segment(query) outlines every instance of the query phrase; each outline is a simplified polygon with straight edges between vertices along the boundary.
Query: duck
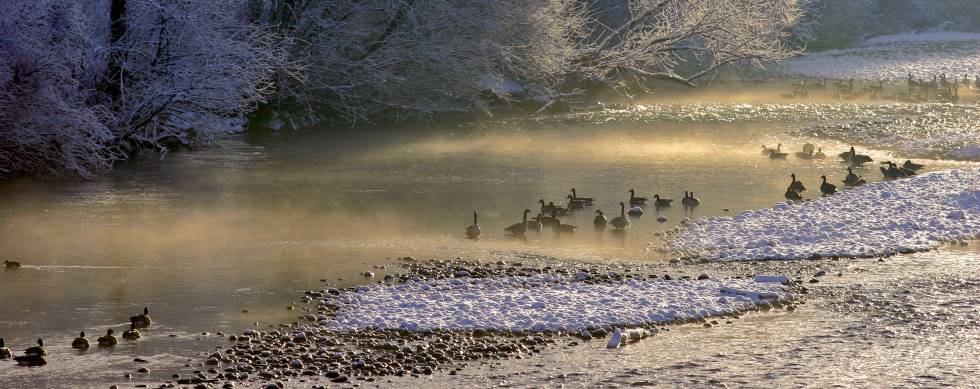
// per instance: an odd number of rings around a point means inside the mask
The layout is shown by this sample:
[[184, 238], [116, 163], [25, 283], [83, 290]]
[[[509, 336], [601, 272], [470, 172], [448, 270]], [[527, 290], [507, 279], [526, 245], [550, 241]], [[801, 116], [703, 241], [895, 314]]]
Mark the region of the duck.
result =
[[583, 200], [577, 199], [572, 195], [570, 194], [565, 197], [569, 200], [568, 205], [568, 209], [571, 210], [575, 210], [583, 208], [586, 204], [587, 203]]
[[25, 355], [47, 355], [46, 351], [43, 347], [43, 340], [39, 338], [37, 341], [37, 346], [28, 347], [25, 351]]
[[595, 210], [596, 215], [594, 219], [593, 218], [593, 223], [596, 229], [604, 229], [608, 223], [608, 219], [604, 215], [602, 210]]
[[813, 157], [816, 159], [823, 159], [825, 158], [825, 154], [822, 152], [822, 148], [818, 148], [817, 152], [815, 153], [814, 153]]
[[655, 206], [658, 208], [670, 207], [673, 200], [672, 199], [660, 198], [659, 194], [655, 194], [654, 196], [655, 200]]
[[825, 196], [829, 196], [835, 194], [837, 190], [836, 186], [827, 182], [827, 179], [825, 175], [821, 175], [822, 183], [820, 187], [821, 193]]
[[916, 172], [924, 168], [925, 166], [926, 165], [913, 163], [911, 160], [906, 160], [902, 166], [903, 168]]
[[803, 199], [802, 195], [791, 187], [788, 187], [784, 195], [786, 199], [795, 201], [799, 201]]
[[144, 307], [143, 314], [134, 316], [133, 315], [130, 319], [131, 322], [135, 322], [137, 328], [144, 328], [148, 327], [152, 324], [152, 320], [148, 314], [148, 308]]
[[777, 146], [776, 150], [769, 153], [769, 158], [772, 159], [784, 159], [787, 157], [788, 153], [781, 152], [781, 143], [776, 145]]
[[564, 233], [574, 233], [575, 229], [577, 229], [577, 226], [566, 224], [561, 224], [560, 220], [556, 220], [556, 223], [553, 228], [554, 228], [555, 232], [559, 234]]
[[580, 200], [584, 202], [588, 205], [592, 204], [594, 202], [594, 198], [590, 197], [581, 197], [577, 196], [576, 190], [575, 188], [571, 188], [571, 192], [573, 199]]
[[789, 186], [789, 188], [797, 192], [801, 192], [806, 191], [806, 189], [802, 182], [797, 180], [795, 174], [796, 173], [791, 173], [791, 183]]
[[531, 212], [529, 209], [525, 209], [523, 213], [523, 218], [522, 222], [513, 224], [505, 228], [505, 231], [510, 233], [515, 236], [524, 235], [528, 228], [528, 223], [527, 214]]
[[885, 178], [901, 178], [917, 174], [914, 171], [897, 166], [894, 162], [886, 161], [881, 164], [888, 164], [889, 168], [879, 167]]
[[25, 354], [24, 356], [18, 356], [13, 358], [19, 365], [32, 367], [35, 366], [42, 366], [47, 364], [46, 358], [42, 355], [34, 354]]
[[642, 216], [644, 211], [641, 207], [631, 207], [631, 208], [627, 210], [627, 214], [632, 217], [638, 217]]
[[10, 349], [5, 346], [4, 339], [0, 337], [0, 359], [5, 359], [10, 358], [12, 354], [11, 353]]
[[696, 207], [700, 205], [700, 201], [698, 198], [694, 197], [694, 193], [693, 192], [687, 193], [689, 192], [685, 191], [685, 196], [682, 201], [682, 204], [687, 207]]
[[478, 214], [475, 210], [473, 213], [473, 224], [465, 228], [467, 238], [474, 239], [478, 238], [482, 231], [482, 230], [478, 223]]
[[90, 346], [89, 340], [86, 337], [84, 331], [81, 331], [79, 337], [74, 339], [71, 346], [75, 349], [84, 350], [89, 348]]
[[14, 261], [4, 260], [3, 265], [5, 269], [19, 269], [22, 265], [18, 262]]
[[626, 217], [625, 210], [625, 206], [624, 202], [620, 202], [621, 212], [620, 216], [614, 218], [609, 222], [615, 229], [620, 230], [624, 229], [629, 227], [630, 223], [629, 219]]
[[135, 340], [140, 339], [141, 335], [140, 331], [136, 328], [135, 322], [131, 322], [130, 329], [126, 330], [122, 335], [123, 338], [127, 340]]
[[113, 329], [108, 329], [107, 334], [97, 339], [98, 345], [101, 347], [112, 347], [118, 345], [118, 339], [114, 335]]
[[862, 185], [866, 183], [866, 181], [852, 171], [852, 168], [848, 167], [848, 173], [843, 182], [846, 186], [858, 186]]
[[642, 205], [644, 205], [647, 199], [644, 197], [637, 197], [636, 198], [634, 189], [631, 189], [628, 191], [630, 194], [629, 202], [631, 206]]

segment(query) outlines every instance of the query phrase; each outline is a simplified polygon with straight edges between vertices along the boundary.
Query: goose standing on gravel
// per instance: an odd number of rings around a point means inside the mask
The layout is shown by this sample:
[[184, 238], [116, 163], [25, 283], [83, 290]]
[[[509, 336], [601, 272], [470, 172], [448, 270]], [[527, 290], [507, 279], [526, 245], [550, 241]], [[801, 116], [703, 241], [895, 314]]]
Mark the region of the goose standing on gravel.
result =
[[635, 192], [633, 188], [628, 191], [630, 193], [630, 197], [629, 200], [630, 206], [644, 205], [647, 199], [644, 197], [639, 197], [635, 196]]
[[86, 337], [84, 331], [81, 331], [79, 337], [74, 339], [71, 346], [75, 349], [84, 350], [89, 348], [90, 346], [89, 340]]
[[118, 339], [114, 335], [113, 329], [108, 329], [107, 334], [97, 339], [98, 345], [101, 347], [112, 347], [118, 345]]
[[926, 165], [913, 163], [911, 160], [906, 160], [902, 166], [903, 168], [916, 172], [924, 168], [925, 166]]
[[135, 323], [137, 328], [146, 328], [151, 326], [152, 321], [148, 313], [148, 308], [145, 307], [141, 315], [131, 316], [130, 321]]
[[694, 197], [694, 193], [693, 192], [687, 193], [689, 192], [685, 191], [685, 196], [683, 200], [682, 199], [682, 204], [686, 207], [692, 208], [700, 205], [700, 201], [698, 198]]
[[511, 225], [505, 228], [505, 231], [510, 233], [515, 236], [519, 236], [524, 235], [528, 228], [528, 223], [527, 216], [531, 211], [528, 209], [524, 209], [523, 215], [522, 222]]
[[573, 199], [579, 200], [583, 201], [586, 205], [590, 205], [594, 202], [594, 198], [590, 197], [581, 197], [577, 196], [577, 193], [575, 188], [571, 188], [571, 192]]
[[858, 186], [862, 185], [867, 182], [857, 174], [852, 171], [852, 168], [848, 167], [847, 169], [848, 173], [845, 178], [843, 182], [846, 186]]
[[476, 211], [474, 211], [473, 216], [473, 224], [465, 228], [467, 238], [471, 239], [475, 239], [479, 237], [482, 231], [482, 230], [478, 223], [478, 215]]
[[806, 191], [806, 189], [802, 182], [797, 180], [795, 174], [796, 173], [791, 173], [791, 183], [788, 188], [797, 192], [801, 192]]
[[822, 183], [820, 187], [821, 193], [825, 196], [829, 196], [835, 194], [837, 190], [836, 186], [827, 182], [827, 179], [825, 175], [821, 175]]
[[655, 194], [654, 196], [655, 200], [655, 204], [656, 208], [661, 208], [670, 207], [673, 200], [672, 199], [660, 198], [659, 194]]
[[597, 230], [601, 230], [605, 228], [608, 222], [608, 220], [604, 215], [602, 210], [596, 210], [595, 213], [597, 214], [592, 222]]
[[566, 224], [561, 224], [560, 220], [556, 220], [556, 224], [554, 226], [554, 230], [557, 234], [566, 233], [574, 233], [575, 229], [577, 229], [577, 226]]
[[825, 154], [822, 152], [822, 148], [818, 148], [817, 152], [815, 153], [814, 153], [813, 157], [816, 159], [823, 159], [825, 158]]
[[616, 229], [620, 230], [629, 227], [630, 223], [629, 219], [626, 218], [625, 209], [625, 204], [622, 202], [620, 202], [621, 208], [621, 212], [620, 216], [613, 218], [609, 223]]
[[785, 159], [789, 153], [781, 152], [781, 143], [777, 144], [777, 146], [776, 150], [769, 153], [769, 158], [772, 159]]
[[10, 349], [5, 346], [3, 338], [0, 338], [0, 360], [10, 358], [12, 355]]

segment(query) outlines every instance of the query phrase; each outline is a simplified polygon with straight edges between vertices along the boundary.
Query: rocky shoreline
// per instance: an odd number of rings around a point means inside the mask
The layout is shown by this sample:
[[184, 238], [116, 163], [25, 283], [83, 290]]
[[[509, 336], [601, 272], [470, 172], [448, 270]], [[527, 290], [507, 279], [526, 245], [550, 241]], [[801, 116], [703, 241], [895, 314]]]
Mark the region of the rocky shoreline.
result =
[[[325, 289], [306, 291], [299, 302], [286, 308], [304, 311], [295, 322], [271, 327], [264, 331], [249, 329], [238, 335], [227, 335], [229, 344], [206, 354], [198, 368], [191, 373], [173, 374], [174, 380], [161, 383], [160, 388], [232, 388], [238, 386], [280, 388], [297, 383], [315, 388], [338, 383], [355, 385], [359, 382], [368, 383], [385, 376], [406, 376], [419, 377], [441, 372], [452, 376], [471, 364], [503, 359], [522, 359], [555, 345], [573, 346], [592, 340], [603, 342], [612, 333], [613, 327], [594, 327], [581, 331], [514, 331], [476, 328], [472, 330], [407, 330], [375, 329], [338, 331], [326, 325], [343, 305], [337, 299], [346, 292], [357, 292], [358, 287], [334, 288], [323, 278]], [[411, 257], [403, 257], [388, 266], [378, 266], [375, 270], [388, 272], [376, 283], [394, 285], [415, 282], [458, 278], [529, 277], [540, 275], [557, 275], [593, 285], [621, 282], [628, 279], [693, 280], [711, 278], [707, 274], [689, 275], [678, 265], [566, 262], [548, 258], [531, 258], [526, 262], [506, 262], [484, 263], [459, 259], [419, 261]], [[675, 325], [694, 324], [709, 327], [730, 323], [745, 314], [748, 310], [717, 316], [693, 318], [665, 323], [650, 322], [634, 327], [645, 330], [623, 335], [622, 343], [634, 342]], [[805, 301], [795, 298], [789, 301], [776, 300], [759, 304], [758, 310], [781, 309], [791, 310]], [[805, 294], [804, 281], [798, 277], [787, 286], [794, 296]], [[719, 276], [738, 278], [750, 277], [756, 273], [742, 270]], [[373, 272], [365, 272], [365, 280], [375, 280]], [[663, 271], [675, 270], [674, 276]]]

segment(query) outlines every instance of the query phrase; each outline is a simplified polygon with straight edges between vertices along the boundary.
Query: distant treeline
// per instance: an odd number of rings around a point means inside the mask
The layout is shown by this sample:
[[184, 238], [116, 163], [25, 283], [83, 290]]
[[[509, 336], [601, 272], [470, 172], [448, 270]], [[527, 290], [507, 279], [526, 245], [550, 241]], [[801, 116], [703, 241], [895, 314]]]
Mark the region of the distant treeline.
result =
[[563, 100], [606, 88], [629, 94], [648, 88], [652, 79], [692, 86], [717, 68], [734, 63], [756, 65], [798, 54], [797, 48], [786, 42], [805, 11], [800, 0], [506, 0], [484, 1], [452, 0], [8, 0], [0, 2], [0, 176], [93, 176], [143, 150], [167, 151], [209, 143], [216, 134], [238, 131], [259, 108], [280, 113], [287, 125], [301, 126], [327, 119], [353, 124], [457, 112], [486, 112], [494, 107], [519, 106], [532, 111], [560, 105]]

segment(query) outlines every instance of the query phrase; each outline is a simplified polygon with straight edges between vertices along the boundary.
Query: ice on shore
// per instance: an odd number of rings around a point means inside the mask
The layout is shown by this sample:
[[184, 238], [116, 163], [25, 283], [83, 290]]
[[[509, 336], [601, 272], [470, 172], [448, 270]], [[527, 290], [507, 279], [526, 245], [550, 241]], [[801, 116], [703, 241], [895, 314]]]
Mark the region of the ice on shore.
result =
[[931, 76], [945, 73], [950, 77], [968, 74], [972, 77], [980, 72], [980, 33], [934, 32], [890, 35], [870, 39], [853, 48], [815, 52], [785, 61], [772, 70], [783, 75], [836, 79], [905, 80], [909, 72], [916, 77], [931, 80]]
[[667, 248], [692, 257], [722, 261], [739, 260], [794, 259], [837, 256], [867, 257], [933, 249], [945, 243], [978, 238], [980, 234], [980, 169], [972, 168], [928, 173], [905, 179], [872, 183], [825, 198], [821, 198], [795, 205], [780, 203], [774, 208], [743, 212], [735, 216], [697, 218], [666, 242]]
[[702, 318], [748, 310], [761, 303], [792, 299], [780, 284], [754, 282], [750, 279], [713, 280], [673, 280], [630, 278], [614, 282], [588, 283], [554, 275], [540, 275], [532, 277], [511, 277], [480, 279], [455, 279], [413, 282], [397, 285], [374, 284], [341, 295], [338, 300], [341, 306], [328, 326], [335, 330], [367, 329], [420, 331], [425, 330], [466, 330], [479, 329], [548, 331], [553, 330], [578, 331], [587, 328], [633, 327], [649, 323], [665, 323], [680, 320]]

